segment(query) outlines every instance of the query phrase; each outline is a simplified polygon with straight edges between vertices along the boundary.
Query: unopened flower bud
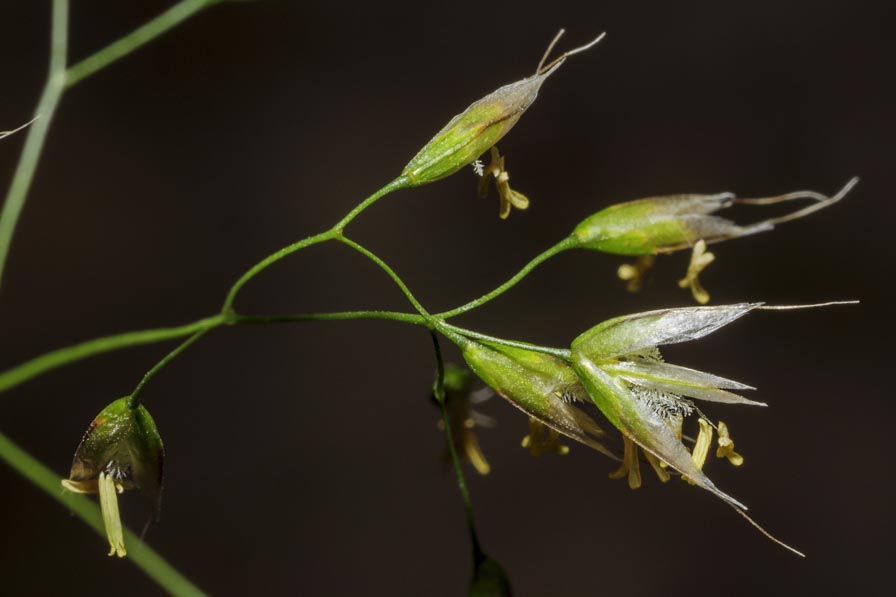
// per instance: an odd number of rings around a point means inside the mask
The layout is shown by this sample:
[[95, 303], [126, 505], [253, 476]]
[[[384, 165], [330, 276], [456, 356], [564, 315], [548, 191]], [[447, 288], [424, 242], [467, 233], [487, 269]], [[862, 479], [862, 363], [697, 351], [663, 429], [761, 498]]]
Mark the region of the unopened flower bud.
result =
[[464, 111], [453, 118], [424, 146], [402, 171], [402, 175], [408, 178], [413, 186], [426, 184], [448, 176], [471, 164], [505, 136], [534, 101], [542, 84], [569, 56], [589, 48], [604, 36], [600, 36], [589, 44], [566, 53], [543, 68], [543, 59], [534, 75], [502, 87], [473, 103]]
[[672, 251], [690, 247], [698, 240], [735, 236], [771, 229], [772, 225], [763, 223], [760, 227], [742, 228], [730, 221], [710, 214], [731, 205], [734, 196], [728, 192], [715, 195], [681, 195], [647, 198], [614, 205], [604, 209], [587, 218], [575, 227], [573, 234], [583, 248], [619, 255], [636, 256]]
[[506, 400], [543, 425], [615, 459], [615, 455], [596, 438], [602, 438], [604, 433], [591, 417], [573, 404], [578, 401], [587, 400], [587, 396], [572, 367], [555, 357], [529, 350], [501, 345], [470, 342], [463, 347], [463, 356], [474, 373]]
[[557, 68], [559, 64], [550, 70], [502, 87], [470, 105], [467, 109], [457, 115], [424, 146], [402, 171], [402, 175], [407, 176], [413, 185], [423, 185], [451, 175], [470, 164], [487, 151], [509, 132], [529, 106], [534, 102], [541, 86], [549, 75]]
[[[652, 255], [693, 248], [693, 255], [686, 276], [679, 283], [680, 287], [690, 289], [695, 299], [702, 305], [709, 301], [709, 295], [699, 282], [699, 273], [714, 260], [714, 255], [706, 250], [706, 245], [770, 230], [778, 224], [801, 218], [839, 202], [857, 183], [859, 178], [852, 178], [836, 195], [829, 197], [813, 191], [798, 191], [771, 197], [752, 199], [740, 199], [728, 192], [710, 195], [687, 194], [651, 197], [610, 206], [588, 217], [576, 226], [571, 237], [578, 247], [619, 255], [638, 257], [634, 265], [625, 264], [618, 269], [619, 277], [626, 281], [629, 291], [637, 291], [641, 286], [646, 272], [653, 263]], [[764, 206], [796, 200], [812, 200], [810, 205], [790, 213], [743, 226], [713, 214], [735, 204]]]
[[99, 493], [104, 522], [111, 547], [110, 555], [125, 556], [125, 552], [117, 504], [117, 495], [127, 489], [138, 489], [153, 500], [157, 510], [161, 495], [164, 451], [161, 439], [154, 421], [144, 406], [138, 405], [131, 409], [126, 397], [115, 401], [103, 409], [90, 424], [81, 441], [74, 456], [69, 478], [62, 480], [63, 487], [77, 493]]

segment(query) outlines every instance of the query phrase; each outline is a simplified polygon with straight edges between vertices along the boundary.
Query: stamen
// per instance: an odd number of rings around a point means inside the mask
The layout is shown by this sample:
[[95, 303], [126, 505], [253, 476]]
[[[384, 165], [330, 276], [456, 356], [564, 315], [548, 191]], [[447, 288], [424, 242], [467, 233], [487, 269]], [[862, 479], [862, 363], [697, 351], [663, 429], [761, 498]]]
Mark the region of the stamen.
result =
[[648, 451], [642, 450], [648, 462], [655, 472], [660, 481], [664, 483], [668, 481], [672, 476], [665, 470], [667, 466], [665, 462], [661, 461], [654, 455]]
[[112, 476], [108, 476], [105, 472], [100, 472], [98, 479], [99, 496], [102, 516], [108, 540], [110, 544], [110, 550], [109, 555], [116, 555], [121, 558], [127, 555], [125, 547], [122, 528], [118, 506], [117, 494], [123, 492], [123, 486], [115, 481]]
[[656, 256], [652, 254], [637, 257], [634, 263], [620, 265], [617, 271], [618, 276], [622, 281], [627, 281], [626, 288], [629, 292], [638, 292], [642, 287], [647, 273], [651, 268], [655, 262]]
[[624, 445], [624, 453], [622, 463], [618, 469], [607, 476], [611, 479], [620, 479], [627, 476], [630, 489], [638, 489], [641, 485], [641, 476], [640, 476], [637, 446], [629, 437], [624, 435], [623, 437]]
[[65, 490], [81, 494], [94, 494], [98, 492], [98, 487], [96, 479], [81, 481], [74, 481], [70, 479], [62, 479], [61, 484]]
[[[699, 433], [692, 452], [692, 458], [697, 468], [701, 470], [706, 460], [712, 440], [713, 432], [711, 425], [701, 417], [698, 421], [699, 427]], [[685, 476], [681, 477], [692, 485], [696, 485], [696, 482]]]
[[548, 427], [538, 420], [530, 417], [529, 422], [529, 434], [523, 438], [521, 444], [523, 448], [527, 448], [533, 457], [538, 457], [543, 454], [547, 453], [551, 453], [559, 455], [565, 455], [569, 453], [569, 447], [560, 443], [560, 435], [555, 429]]
[[482, 174], [478, 186], [478, 195], [484, 199], [488, 194], [490, 178], [494, 177], [499, 199], [499, 217], [504, 220], [509, 216], [512, 207], [522, 210], [527, 209], [530, 203], [526, 196], [510, 188], [509, 181], [509, 173], [505, 170], [504, 157], [500, 155], [498, 148], [494, 145], [490, 151], [490, 163], [482, 169]]
[[701, 284], [699, 280], [699, 275], [715, 258], [714, 254], [706, 251], [706, 242], [702, 239], [695, 244], [687, 271], [686, 276], [677, 282], [680, 288], [690, 288], [693, 296], [696, 301], [701, 304], [709, 303], [710, 295]]
[[734, 451], [734, 442], [730, 437], [727, 425], [723, 422], [719, 420], [718, 427], [719, 436], [717, 442], [718, 446], [716, 452], [716, 457], [720, 458], [725, 457], [734, 466], [741, 466], [744, 461], [743, 457], [738, 453]]
[[488, 165], [483, 167], [482, 172], [478, 185], [478, 194], [480, 198], [487, 198], [490, 185], [490, 177], [498, 177], [501, 171], [499, 167], [500, 155], [497, 147], [493, 146], [490, 150], [490, 161]]
[[469, 461], [479, 474], [486, 475], [490, 472], [490, 466], [483, 453], [476, 437], [472, 430], [468, 430], [464, 435], [464, 440], [463, 447], [466, 455]]

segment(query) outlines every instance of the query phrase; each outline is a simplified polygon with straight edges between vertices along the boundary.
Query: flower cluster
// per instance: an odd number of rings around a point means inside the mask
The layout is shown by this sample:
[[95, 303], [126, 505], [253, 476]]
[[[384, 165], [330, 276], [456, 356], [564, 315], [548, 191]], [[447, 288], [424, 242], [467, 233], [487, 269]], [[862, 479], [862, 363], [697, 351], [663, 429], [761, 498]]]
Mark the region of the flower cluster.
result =
[[[676, 476], [721, 498], [747, 519], [744, 505], [718, 488], [703, 471], [715, 440], [715, 455], [738, 467], [743, 463], [725, 422], [709, 419], [695, 401], [764, 406], [737, 393], [753, 389], [739, 382], [665, 362], [659, 347], [702, 338], [761, 306], [755, 303], [659, 310], [613, 318], [589, 329], [562, 350], [508, 342], [447, 325], [444, 319], [484, 303], [507, 289], [540, 262], [562, 250], [577, 248], [636, 258], [634, 263], [621, 266], [617, 272], [632, 292], [640, 289], [658, 254], [692, 250], [686, 274], [679, 282], [702, 305], [711, 299], [698, 276], [716, 257], [706, 249], [710, 244], [770, 230], [778, 224], [797, 219], [839, 202], [859, 180], [854, 178], [831, 197], [810, 190], [756, 199], [738, 199], [731, 193], [656, 196], [612, 205], [582, 220], [564, 240], [534, 260], [518, 276], [481, 299], [439, 317], [428, 314], [390, 267], [342, 234], [343, 226], [390, 189], [429, 184], [471, 165], [479, 178], [479, 196], [486, 197], [493, 182], [499, 198], [499, 218], [506, 219], [514, 208], [526, 210], [530, 199], [512, 188], [504, 158], [496, 146], [534, 102], [542, 85], [571, 55], [595, 45], [603, 36], [544, 65], [559, 35], [549, 47], [533, 75], [500, 88], [477, 101], [449, 121], [405, 166], [400, 177], [363, 202], [330, 231], [296, 243], [258, 263], [232, 290], [223, 315], [237, 316], [230, 306], [236, 290], [264, 267], [318, 239], [342, 240], [373, 260], [393, 278], [416, 308], [420, 316], [379, 311], [380, 318], [422, 322], [434, 333], [441, 332], [459, 344], [468, 367], [489, 387], [529, 417], [529, 429], [521, 444], [534, 456], [569, 453], [564, 437], [595, 450], [620, 463], [610, 478], [626, 479], [632, 490], [641, 486], [641, 456], [663, 483]], [[76, 452], [69, 477], [61, 482], [67, 490], [98, 494], [112, 555], [126, 556], [117, 498], [125, 489], [138, 489], [158, 502], [162, 487], [163, 444], [150, 414], [135, 401], [137, 395], [112, 402], [93, 420]], [[490, 422], [472, 407], [484, 395], [470, 391], [472, 376], [465, 370], [447, 366], [436, 389], [453, 445], [483, 476], [491, 470], [473, 430]], [[769, 205], [807, 199], [811, 205], [790, 213], [743, 226], [716, 214], [736, 204]], [[498, 564], [483, 557], [478, 560], [474, 587], [488, 588], [508, 584]], [[621, 435], [621, 449], [588, 411], [596, 409]], [[696, 419], [697, 434], [693, 440], [683, 430]], [[168, 361], [190, 344], [190, 339], [169, 355]], [[486, 166], [479, 158], [488, 152], [490, 159]]]
[[[460, 344], [469, 367], [493, 390], [529, 416], [532, 424], [524, 443], [535, 455], [547, 452], [563, 454], [568, 450], [558, 442], [560, 435], [575, 440], [617, 460], [621, 459], [607, 446], [607, 435], [583, 408], [590, 402], [622, 435], [623, 451], [620, 467], [608, 475], [612, 478], [626, 478], [632, 490], [641, 486], [639, 451], [661, 481], [667, 482], [673, 473], [724, 500], [744, 516], [745, 505], [719, 489], [702, 470], [717, 434], [715, 455], [738, 467], [744, 460], [735, 450], [727, 424], [712, 420], [697, 407], [696, 401], [761, 406], [766, 404], [743, 397], [738, 392], [754, 389], [742, 383], [663, 361], [659, 346], [695, 340], [709, 334], [760, 307], [760, 302], [721, 306], [666, 309], [613, 318], [587, 330], [573, 341], [566, 360], [528, 348], [464, 340]], [[696, 440], [688, 440], [682, 431], [688, 418], [696, 418], [698, 429]]]

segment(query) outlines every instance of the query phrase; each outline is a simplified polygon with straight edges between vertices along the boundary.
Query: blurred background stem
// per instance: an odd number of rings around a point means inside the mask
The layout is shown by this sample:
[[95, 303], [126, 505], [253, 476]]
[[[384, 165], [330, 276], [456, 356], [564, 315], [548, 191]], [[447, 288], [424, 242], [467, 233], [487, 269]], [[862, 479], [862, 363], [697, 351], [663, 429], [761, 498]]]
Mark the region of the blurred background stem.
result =
[[35, 111], [36, 119], [28, 131], [23, 150], [0, 213], [0, 288], [16, 226], [24, 206], [52, 119], [65, 90], [147, 43], [218, 0], [183, 0], [160, 15], [135, 30], [67, 69], [69, 0], [53, 0], [51, 22], [49, 72], [43, 93]]

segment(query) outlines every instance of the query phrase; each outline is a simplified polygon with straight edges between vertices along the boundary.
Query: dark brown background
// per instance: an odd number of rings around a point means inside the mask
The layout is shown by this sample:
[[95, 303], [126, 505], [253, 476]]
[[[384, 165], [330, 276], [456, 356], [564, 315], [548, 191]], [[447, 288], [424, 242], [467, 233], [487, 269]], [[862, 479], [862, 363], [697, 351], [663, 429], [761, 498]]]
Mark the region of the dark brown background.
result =
[[[670, 360], [752, 383], [770, 409], [712, 407], [707, 410], [728, 422], [747, 464], [739, 470], [714, 462], [708, 473], [773, 532], [810, 554], [801, 561], [763, 538], [715, 498], [677, 482], [662, 485], [649, 476], [637, 493], [605, 477], [614, 465], [579, 447], [566, 458], [531, 459], [519, 446], [526, 420], [497, 399], [486, 405], [500, 427], [480, 434], [494, 474], [470, 478], [483, 541], [509, 572], [519, 595], [884, 594], [891, 574], [884, 567], [893, 524], [891, 348], [887, 289], [892, 273], [893, 49], [883, 1], [552, 3], [417, 3], [253, 2], [217, 6], [67, 93], [57, 113], [14, 245], [0, 297], [0, 364], [4, 368], [53, 348], [107, 333], [189, 321], [215, 311], [230, 283], [259, 257], [323, 228], [388, 179], [455, 113], [494, 88], [529, 74], [556, 28], [567, 26], [566, 48], [608, 31], [601, 46], [568, 62], [501, 146], [515, 185], [533, 199], [530, 210], [499, 222], [495, 200], [478, 201], [471, 171], [382, 201], [351, 226], [350, 233], [390, 262], [432, 310], [452, 307], [496, 285], [585, 216], [611, 203], [653, 194], [731, 190], [750, 197], [806, 188], [832, 193], [855, 174], [864, 180], [843, 204], [772, 233], [717, 246], [717, 262], [704, 277], [716, 303], [756, 300], [785, 303], [859, 297], [862, 306], [808, 312], [756, 313], [703, 341], [669, 350]], [[164, 519], [148, 540], [201, 587], [217, 595], [292, 594], [462, 595], [471, 571], [458, 493], [439, 458], [443, 442], [427, 394], [434, 367], [427, 336], [420, 330], [383, 321], [224, 330], [202, 341], [157, 377], [144, 394], [165, 438], [168, 455]], [[106, 558], [103, 539], [2, 465], [2, 591], [9, 594], [152, 595], [159, 589], [129, 562]], [[500, 300], [463, 320], [483, 331], [560, 347], [592, 324], [621, 313], [691, 303], [675, 285], [688, 256], [661, 259], [648, 292], [630, 297], [613, 277], [620, 259], [584, 252], [557, 257]], [[125, 393], [171, 345], [157, 345], [104, 356], [58, 370], [0, 396], [1, 429], [63, 475], [84, 427], [102, 406]], [[374, 266], [341, 246], [322, 246], [290, 259], [257, 278], [238, 300], [238, 309], [254, 313], [406, 307], [400, 294]], [[43, 83], [50, 3], [6, 2], [0, 10], [0, 129], [28, 120]], [[82, 58], [172, 3], [73, 2], [71, 57]], [[0, 142], [0, 180], [9, 181], [23, 138]], [[142, 512], [129, 496], [128, 518], [139, 526]]]

